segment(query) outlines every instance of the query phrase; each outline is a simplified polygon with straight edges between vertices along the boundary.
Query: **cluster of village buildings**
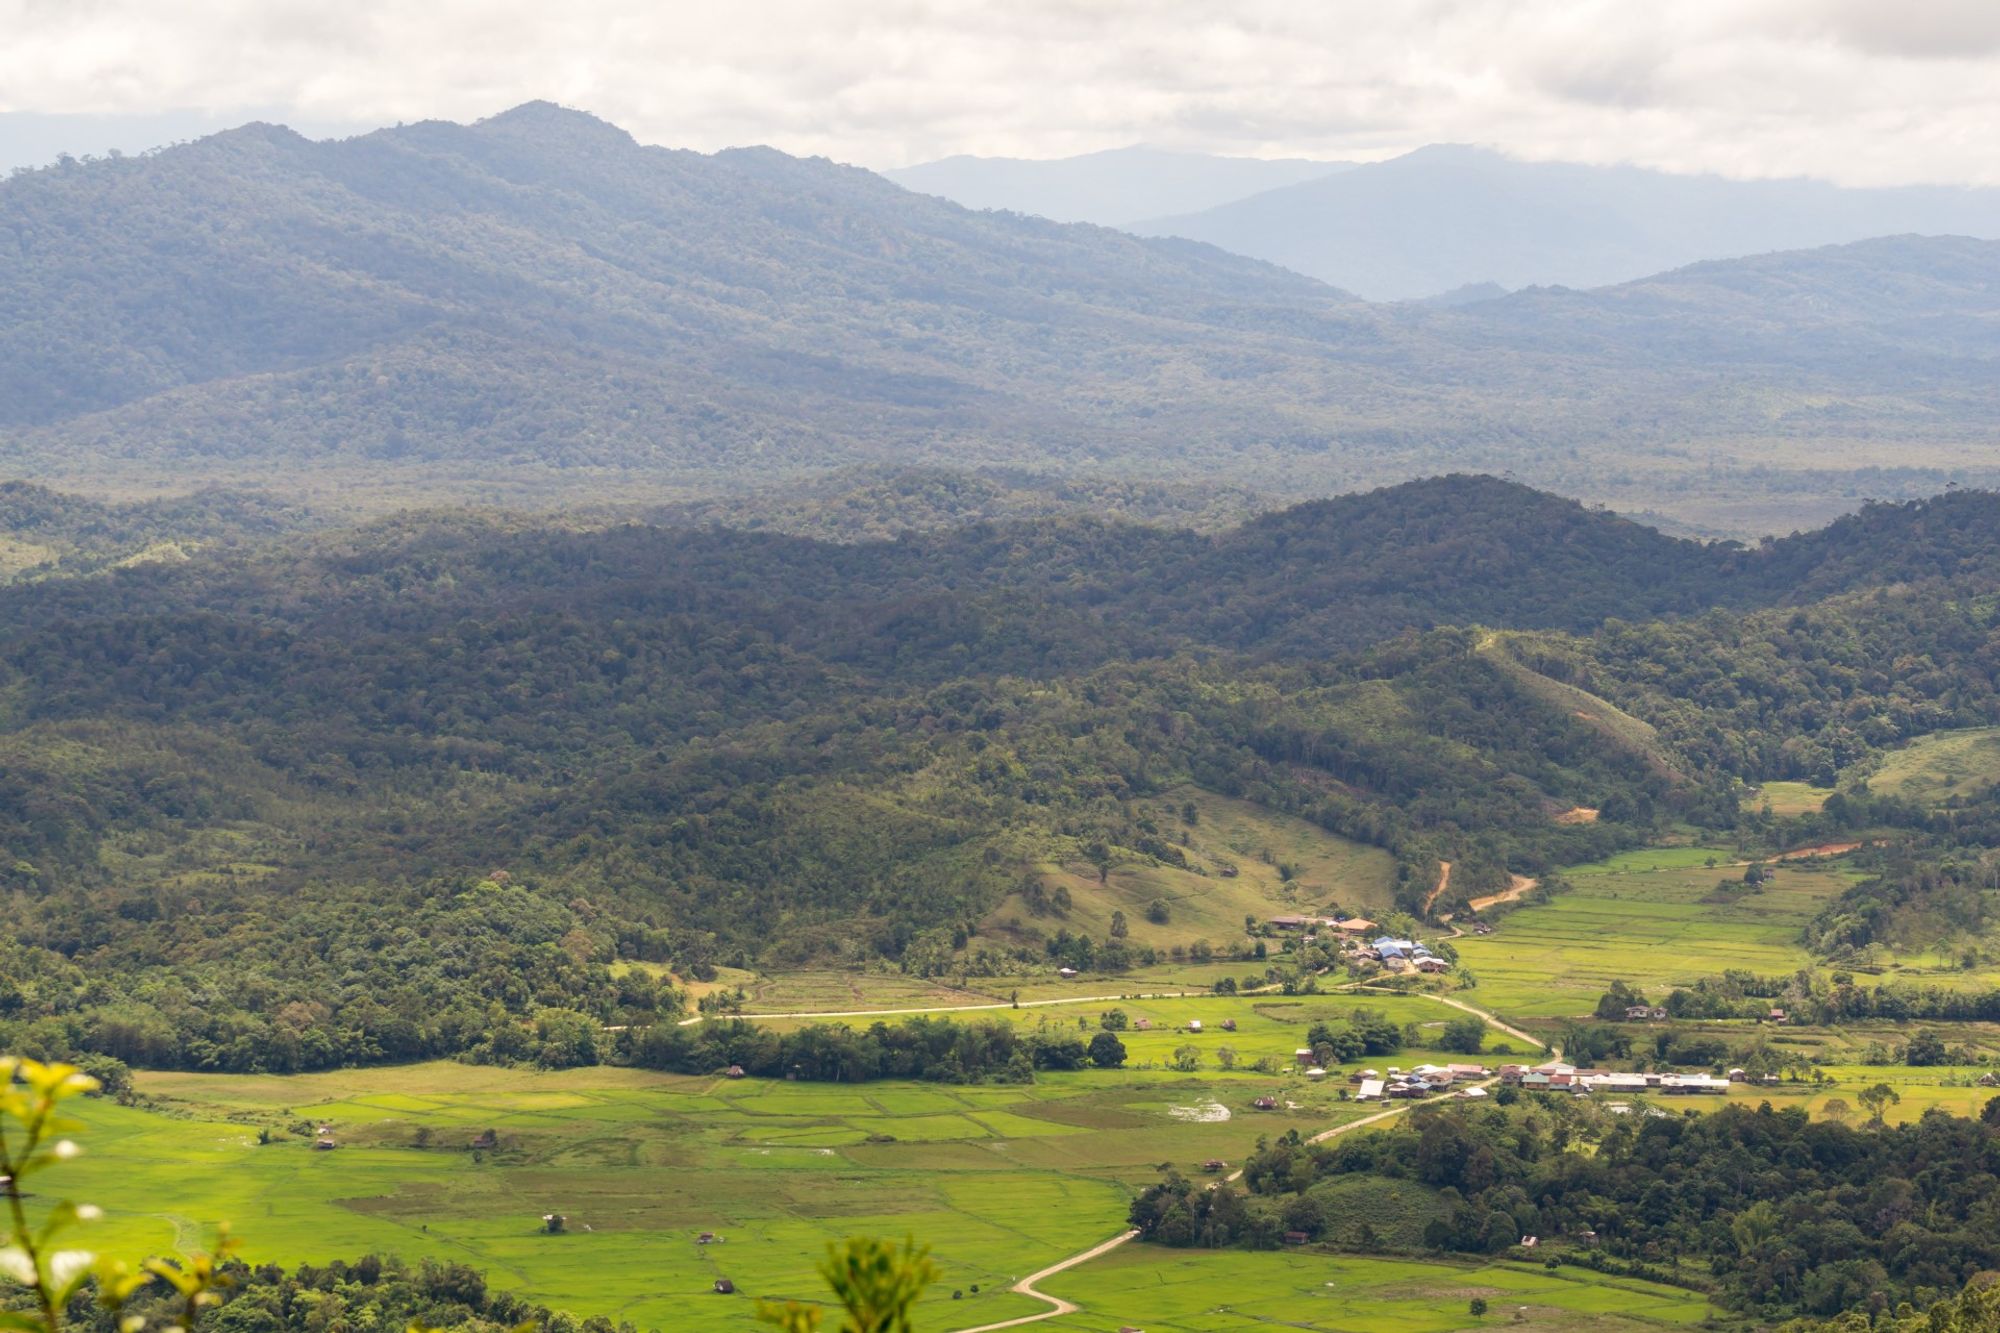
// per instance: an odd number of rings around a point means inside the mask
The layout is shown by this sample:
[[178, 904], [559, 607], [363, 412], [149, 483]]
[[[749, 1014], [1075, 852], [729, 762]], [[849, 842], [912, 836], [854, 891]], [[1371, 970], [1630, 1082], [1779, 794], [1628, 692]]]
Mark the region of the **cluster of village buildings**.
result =
[[[1654, 1092], [1670, 1095], [1725, 1095], [1731, 1084], [1752, 1081], [1743, 1069], [1731, 1069], [1725, 1077], [1705, 1073], [1629, 1072], [1582, 1068], [1560, 1062], [1549, 1062], [1538, 1066], [1504, 1065], [1497, 1071], [1501, 1082], [1532, 1091], [1567, 1091], [1578, 1095], [1596, 1092], [1635, 1094]], [[1775, 1074], [1763, 1081], [1777, 1082]]]
[[[1776, 1083], [1777, 1075], [1754, 1076], [1739, 1068], [1720, 1076], [1705, 1073], [1631, 1072], [1583, 1068], [1557, 1061], [1531, 1067], [1518, 1064], [1501, 1065], [1495, 1072], [1475, 1063], [1421, 1064], [1410, 1068], [1364, 1069], [1348, 1076], [1358, 1102], [1422, 1098], [1443, 1094], [1474, 1100], [1486, 1097], [1486, 1089], [1475, 1085], [1496, 1074], [1501, 1083], [1530, 1091], [1555, 1091], [1582, 1095], [1599, 1092], [1611, 1094], [1726, 1095], [1732, 1083]], [[1314, 1054], [1310, 1048], [1299, 1048], [1294, 1055], [1308, 1080], [1321, 1081], [1329, 1072], [1314, 1062]], [[1259, 1109], [1275, 1108], [1276, 1099], [1260, 1098], [1253, 1104]]]
[[1343, 938], [1342, 951], [1362, 960], [1378, 962], [1387, 970], [1394, 972], [1440, 973], [1448, 970], [1449, 964], [1420, 942], [1383, 935], [1368, 943], [1367, 936], [1378, 928], [1376, 922], [1360, 917], [1281, 915], [1269, 919], [1267, 924], [1278, 931], [1301, 931], [1305, 942], [1315, 942], [1319, 931], [1332, 931]]

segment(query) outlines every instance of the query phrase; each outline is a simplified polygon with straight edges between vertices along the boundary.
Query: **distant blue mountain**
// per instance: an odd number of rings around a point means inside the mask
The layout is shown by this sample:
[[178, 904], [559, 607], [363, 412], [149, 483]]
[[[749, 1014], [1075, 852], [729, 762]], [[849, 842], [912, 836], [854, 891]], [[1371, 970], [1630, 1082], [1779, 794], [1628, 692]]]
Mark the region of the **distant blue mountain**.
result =
[[882, 173], [907, 188], [978, 209], [1004, 209], [1060, 221], [1125, 226], [1139, 219], [1204, 210], [1259, 193], [1304, 182], [1348, 169], [1352, 164], [1301, 159], [1268, 160], [1206, 155], [1135, 146], [1060, 159], [1044, 160], [958, 156]]
[[1947, 187], [1852, 189], [1810, 180], [1737, 181], [1624, 167], [1520, 162], [1479, 147], [1440, 145], [1196, 211], [1159, 216], [1131, 227], [1142, 234], [1182, 236], [1287, 267], [1374, 300], [1426, 298], [1472, 285], [1596, 287], [1623, 282], [1702, 261], [1840, 244], [1884, 235], [1921, 234], [2000, 238], [2000, 190]]

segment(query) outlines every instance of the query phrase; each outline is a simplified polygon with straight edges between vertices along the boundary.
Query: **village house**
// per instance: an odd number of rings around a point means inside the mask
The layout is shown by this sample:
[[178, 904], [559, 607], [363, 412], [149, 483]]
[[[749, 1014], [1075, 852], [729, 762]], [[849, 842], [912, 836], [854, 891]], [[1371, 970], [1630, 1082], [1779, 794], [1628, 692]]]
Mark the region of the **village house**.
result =
[[1624, 1018], [1628, 1021], [1659, 1021], [1669, 1018], [1668, 1012], [1663, 1006], [1643, 1005], [1628, 1006], [1624, 1012]]
[[1227, 1163], [1220, 1159], [1209, 1159], [1203, 1163], [1203, 1172], [1212, 1173], [1218, 1173], [1227, 1170]]
[[714, 1281], [712, 1291], [717, 1294], [734, 1294], [735, 1288], [731, 1279], [722, 1276]]
[[1187, 1030], [1191, 1033], [1200, 1033], [1203, 1029], [1202, 1021], [1198, 1019], [1190, 1019], [1187, 1024]]
[[1316, 1081], [1324, 1079], [1327, 1071], [1322, 1067], [1314, 1066], [1306, 1069], [1305, 1075], [1309, 1080]]
[[1252, 1103], [1253, 1109], [1261, 1111], [1276, 1111], [1278, 1103], [1275, 1097], [1267, 1095], [1255, 1098]]
[[1236, 1020], [1232, 1018], [1226, 1018], [1221, 1021], [1219, 1026], [1223, 1031], [1234, 1032], [1237, 1030]]
[[731, 1064], [726, 1071], [726, 1077], [733, 1079], [740, 1079], [746, 1077], [746, 1072], [740, 1064]]
[[1442, 973], [1448, 970], [1449, 966], [1443, 959], [1434, 956], [1426, 955], [1416, 958], [1414, 965], [1418, 971], [1431, 974]]
[[1295, 1048], [1294, 1055], [1296, 1063], [1302, 1066], [1307, 1066], [1312, 1064], [1314, 1060], [1314, 1051], [1308, 1047]]
[[1058, 976], [1063, 979], [1074, 979], [1078, 974], [1077, 969], [1067, 966], [1063, 966], [1058, 968]]
[[1363, 1079], [1356, 1094], [1356, 1101], [1378, 1101], [1383, 1098], [1385, 1091], [1385, 1081], [1379, 1077]]
[[1980, 1075], [1976, 1084], [1981, 1087], [1993, 1087], [2000, 1086], [2000, 1074], [1990, 1071]]

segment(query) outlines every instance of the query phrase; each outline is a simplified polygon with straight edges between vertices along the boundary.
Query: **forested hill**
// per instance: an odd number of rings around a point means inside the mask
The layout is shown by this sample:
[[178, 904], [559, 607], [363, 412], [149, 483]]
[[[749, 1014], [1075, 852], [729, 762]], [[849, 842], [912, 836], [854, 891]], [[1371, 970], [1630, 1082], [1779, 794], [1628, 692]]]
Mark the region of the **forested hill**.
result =
[[1307, 278], [1197, 244], [960, 208], [854, 169], [755, 148], [704, 155], [647, 147], [591, 116], [534, 103], [470, 126], [428, 121], [331, 143], [256, 124], [142, 158], [66, 163], [0, 184], [0, 471], [108, 485], [259, 484], [389, 508], [412, 497], [465, 504], [558, 493], [568, 499], [680, 501], [832, 468], [910, 463], [1238, 485], [1310, 497], [1461, 467], [1500, 472], [1694, 520], [1768, 514], [1772, 495], [1810, 496], [1782, 512], [1835, 513], [1857, 493], [1903, 495], [1989, 474], [1985, 430], [2000, 406], [1993, 317], [2000, 244], [1925, 237], [1710, 266], [1603, 293], [1534, 292], [1451, 310], [1367, 305]]
[[1604, 622], [1797, 604], [1867, 586], [2000, 575], [2000, 495], [1966, 490], [1912, 503], [1873, 505], [1826, 528], [1749, 547], [1676, 538], [1616, 515], [1489, 476], [1453, 475], [1292, 507], [1214, 533], [1077, 516], [963, 524], [881, 540], [836, 543], [715, 526], [574, 526], [500, 514], [419, 514], [170, 568], [123, 571], [117, 579], [18, 590], [0, 600], [0, 612], [17, 633], [134, 617], [228, 614], [344, 635], [365, 626], [401, 626], [415, 613], [444, 617], [530, 611], [611, 616], [624, 611], [718, 617], [823, 660], [923, 679], [975, 670], [1043, 671], [1199, 647], [1277, 656], [1327, 657], [1408, 630], [1452, 624], [1587, 631]]
[[179, 558], [202, 545], [254, 542], [315, 525], [317, 519], [310, 510], [259, 493], [208, 491], [156, 500], [110, 505], [23, 482], [0, 482], [0, 581], [90, 572], [121, 561]]
[[[1377, 905], [1429, 910], [1443, 858], [1461, 898], [1652, 839], [1674, 824], [1727, 829], [1740, 817], [1737, 779], [1816, 778], [1912, 734], [2000, 722], [2000, 496], [1969, 492], [1866, 511], [1836, 528], [1751, 548], [1688, 542], [1507, 482], [1458, 475], [1296, 508], [1211, 534], [1082, 518], [986, 523], [884, 541], [838, 543], [721, 528], [579, 527], [514, 515], [422, 514], [0, 588], [0, 966], [9, 1021], [53, 1024], [45, 1039], [159, 1062], [254, 1067], [271, 1050], [308, 1064], [466, 1050], [510, 1013], [567, 1004], [615, 1021], [654, 992], [613, 985], [604, 963], [889, 957], [931, 972], [1095, 947], [1055, 906], [1030, 908], [1052, 866], [1181, 874], [1197, 897], [1214, 861], [1187, 848], [1182, 788], [1212, 792], [1381, 850]], [[331, 1044], [307, 1053], [273, 1037], [276, 1015], [295, 1002], [337, 1010]], [[153, 922], [179, 921], [168, 955]]]

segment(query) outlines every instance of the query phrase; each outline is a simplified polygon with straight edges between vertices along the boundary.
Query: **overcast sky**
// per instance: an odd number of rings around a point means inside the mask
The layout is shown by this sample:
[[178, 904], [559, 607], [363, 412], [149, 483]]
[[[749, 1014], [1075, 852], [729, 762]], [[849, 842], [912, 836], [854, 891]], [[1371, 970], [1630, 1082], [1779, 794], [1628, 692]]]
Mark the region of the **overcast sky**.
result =
[[883, 168], [954, 153], [1051, 157], [1138, 142], [1255, 156], [1380, 157], [1432, 142], [1483, 142], [1525, 158], [1618, 162], [1746, 176], [1811, 175], [1853, 184], [2000, 181], [2000, 0], [1151, 0], [561, 0], [0, 0], [0, 165], [116, 146], [127, 151], [252, 118], [280, 119], [321, 135], [428, 117], [470, 120], [540, 96], [594, 112], [650, 142], [703, 149], [756, 142]]

